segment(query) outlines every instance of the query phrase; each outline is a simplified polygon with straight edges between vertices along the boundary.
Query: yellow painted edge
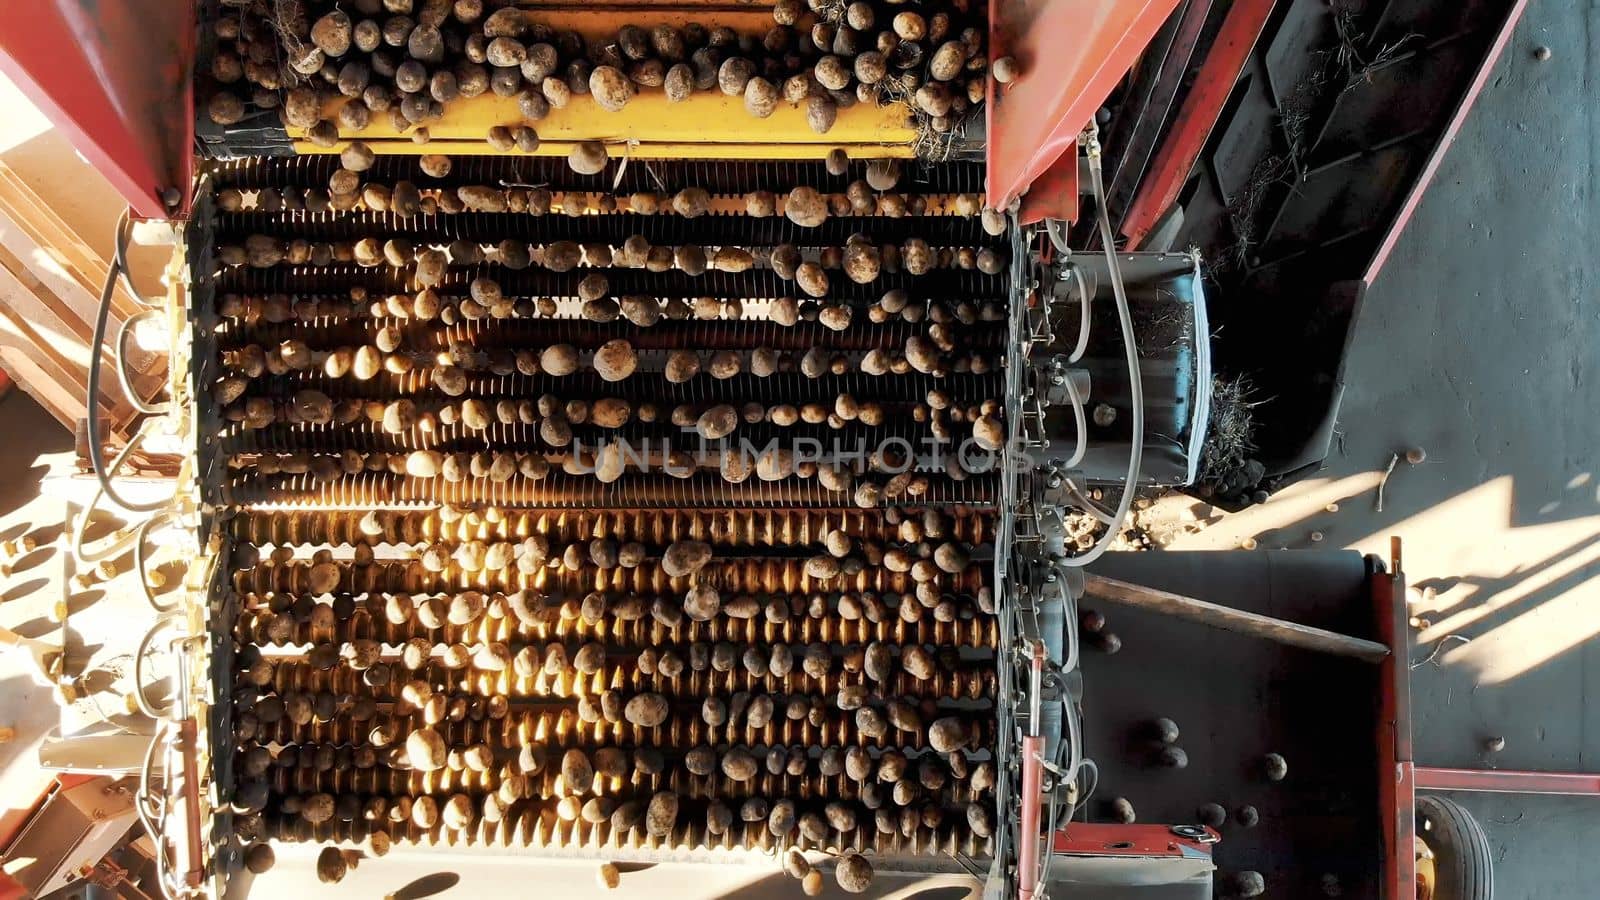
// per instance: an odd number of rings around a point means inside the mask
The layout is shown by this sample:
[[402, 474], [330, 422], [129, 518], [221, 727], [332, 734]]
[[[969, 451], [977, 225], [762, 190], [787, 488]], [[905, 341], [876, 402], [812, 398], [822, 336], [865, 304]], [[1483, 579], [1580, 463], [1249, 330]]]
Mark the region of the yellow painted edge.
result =
[[[696, 92], [682, 102], [669, 102], [660, 88], [644, 89], [619, 113], [602, 109], [587, 95], [575, 95], [565, 108], [552, 110], [541, 122], [525, 122], [515, 99], [489, 94], [450, 102], [443, 117], [426, 125], [433, 140], [419, 146], [391, 126], [389, 111], [374, 114], [367, 128], [340, 137], [367, 142], [378, 153], [502, 154], [484, 142], [490, 127], [532, 125], [544, 142], [534, 155], [565, 156], [575, 142], [589, 140], [631, 145], [627, 155], [648, 158], [773, 159], [823, 157], [834, 147], [843, 147], [856, 158], [913, 157], [916, 134], [908, 107], [900, 103], [884, 106], [861, 103], [839, 110], [834, 126], [822, 136], [808, 126], [803, 106], [780, 101], [774, 115], [762, 120], [747, 113], [742, 97], [729, 97], [717, 91]], [[622, 10], [552, 10], [529, 8], [530, 17], [557, 29], [580, 32], [587, 41], [609, 37], [627, 23], [647, 28], [660, 23], [680, 27], [690, 22], [730, 27], [740, 34], [760, 35], [772, 26], [770, 5], [746, 10], [647, 7]], [[305, 140], [305, 129], [288, 128], [298, 153], [337, 152], [344, 144], [322, 149]], [[343, 98], [331, 101], [322, 114], [335, 120]]]
[[[594, 140], [631, 147], [630, 155], [662, 157], [759, 158], [823, 157], [833, 147], [843, 147], [857, 156], [912, 157], [916, 131], [907, 126], [908, 112], [902, 105], [880, 107], [861, 104], [840, 111], [834, 127], [821, 135], [808, 126], [803, 108], [785, 102], [767, 119], [754, 118], [744, 108], [742, 99], [704, 92], [674, 104], [656, 93], [638, 96], [620, 112], [608, 112], [586, 97], [575, 98], [565, 109], [553, 109], [543, 121], [528, 124], [521, 116], [516, 99], [487, 95], [452, 102], [442, 118], [426, 125], [432, 140], [418, 146], [408, 132], [395, 131], [386, 112], [375, 116], [366, 129], [340, 134], [343, 139], [364, 141], [380, 152], [403, 152], [390, 144], [417, 146], [419, 153], [499, 153], [485, 142], [491, 127], [530, 124], [541, 137], [541, 146], [533, 154], [565, 156], [576, 142]], [[287, 129], [299, 152], [319, 152], [300, 128]], [[333, 120], [343, 100], [332, 103], [323, 115]]]
[[[893, 145], [793, 144], [738, 144], [641, 143], [632, 145], [617, 145], [609, 148], [613, 158], [662, 159], [757, 160], [822, 159], [833, 149], [843, 147], [852, 159], [910, 158], [914, 155], [909, 146]], [[485, 142], [436, 138], [423, 145], [405, 138], [363, 139], [376, 154], [396, 156], [434, 154], [458, 156], [473, 155], [566, 157], [574, 144], [570, 142], [546, 142], [534, 153], [493, 150]], [[338, 153], [353, 141], [345, 140], [331, 147], [322, 147], [299, 138], [292, 143], [298, 154]]]

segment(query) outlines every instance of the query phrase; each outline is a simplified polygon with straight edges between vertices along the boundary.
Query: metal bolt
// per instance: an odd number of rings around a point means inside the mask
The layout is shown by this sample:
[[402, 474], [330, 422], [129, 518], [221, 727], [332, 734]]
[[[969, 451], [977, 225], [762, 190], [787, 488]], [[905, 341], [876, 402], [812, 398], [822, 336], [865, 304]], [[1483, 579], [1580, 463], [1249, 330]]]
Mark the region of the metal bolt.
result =
[[1547, 46], [1541, 45], [1535, 49], [1533, 53], [1534, 57], [1537, 61], [1544, 62], [1548, 61], [1553, 55], [1551, 48]]

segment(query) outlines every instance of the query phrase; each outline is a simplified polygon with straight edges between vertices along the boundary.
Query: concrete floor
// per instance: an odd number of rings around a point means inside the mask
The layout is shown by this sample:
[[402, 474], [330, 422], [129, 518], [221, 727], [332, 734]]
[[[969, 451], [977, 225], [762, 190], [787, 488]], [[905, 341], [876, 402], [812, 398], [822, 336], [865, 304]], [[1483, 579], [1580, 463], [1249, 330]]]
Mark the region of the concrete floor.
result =
[[[1600, 687], [1600, 504], [1600, 307], [1593, 258], [1600, 241], [1600, 206], [1594, 201], [1600, 158], [1600, 110], [1594, 103], [1600, 43], [1593, 4], [1536, 0], [1366, 303], [1355, 335], [1341, 425], [1342, 443], [1322, 474], [1243, 514], [1214, 519], [1210, 508], [1186, 503], [1172, 515], [1173, 548], [1229, 548], [1252, 536], [1260, 546], [1312, 546], [1312, 532], [1323, 534], [1323, 544], [1385, 554], [1390, 534], [1405, 540], [1405, 567], [1413, 584], [1431, 590], [1415, 608], [1430, 624], [1418, 632], [1418, 661], [1451, 635], [1436, 659], [1414, 671], [1418, 761], [1427, 764], [1600, 772], [1600, 708], [1587, 706], [1588, 689]], [[1584, 896], [1600, 877], [1600, 860], [1585, 849], [1600, 835], [1600, 800], [1462, 796], [1490, 832], [1500, 899]], [[1384, 511], [1374, 511], [1374, 490], [1391, 454], [1416, 446], [1427, 450], [1422, 465], [1400, 464], [1386, 485]], [[0, 691], [0, 724], [9, 724], [40, 699], [30, 691]], [[14, 436], [29, 417], [23, 397], [0, 402], [0, 428]], [[0, 450], [10, 467], [32, 465], [33, 444], [12, 438]], [[1494, 734], [1506, 738], [1505, 752], [1490, 756], [1481, 743]], [[1532, 57], [1540, 44], [1554, 50], [1547, 63]], [[14, 509], [16, 491], [3, 491], [4, 512]]]
[[[1600, 43], [1594, 4], [1535, 0], [1387, 265], [1367, 296], [1352, 344], [1338, 447], [1320, 476], [1283, 492], [1264, 505], [1192, 530], [1213, 517], [1211, 508], [1184, 503], [1170, 547], [1224, 549], [1254, 537], [1259, 547], [1311, 547], [1314, 531], [1329, 545], [1386, 555], [1389, 535], [1400, 535], [1410, 584], [1427, 591], [1412, 608], [1428, 624], [1416, 633], [1418, 662], [1442, 646], [1437, 658], [1413, 671], [1416, 756], [1422, 765], [1600, 772], [1600, 708], [1588, 705], [1588, 692], [1600, 684], [1600, 445], [1600, 303], [1593, 248], [1600, 247], [1600, 213], [1594, 202], [1600, 160], [1600, 112], [1594, 103]], [[1600, 863], [1579, 849], [1600, 836], [1600, 800], [1457, 795], [1486, 825], [1496, 856], [1497, 898], [1572, 897], [1592, 894]], [[1375, 511], [1375, 487], [1394, 452], [1403, 455], [1386, 488], [1383, 512]], [[1505, 751], [1489, 755], [1482, 742], [1492, 735], [1506, 738]], [[1402, 458], [1413, 446], [1426, 450], [1426, 461], [1413, 467]], [[1533, 56], [1541, 44], [1554, 52], [1546, 63]]]
[[[47, 618], [52, 597], [60, 595], [62, 563], [60, 547], [54, 546], [66, 506], [40, 489], [45, 476], [69, 470], [72, 458], [72, 436], [27, 395], [15, 390], [0, 400], [0, 434], [7, 435], [0, 447], [0, 465], [7, 475], [0, 479], [0, 540], [16, 540], [27, 534], [38, 542], [38, 549], [15, 560], [10, 575], [0, 580], [0, 624], [28, 637], [58, 639], [60, 629]], [[8, 833], [53, 778], [35, 764], [46, 732], [59, 723], [51, 689], [37, 685], [12, 657], [0, 654], [0, 728], [10, 729], [10, 738], [0, 745], [0, 833]]]

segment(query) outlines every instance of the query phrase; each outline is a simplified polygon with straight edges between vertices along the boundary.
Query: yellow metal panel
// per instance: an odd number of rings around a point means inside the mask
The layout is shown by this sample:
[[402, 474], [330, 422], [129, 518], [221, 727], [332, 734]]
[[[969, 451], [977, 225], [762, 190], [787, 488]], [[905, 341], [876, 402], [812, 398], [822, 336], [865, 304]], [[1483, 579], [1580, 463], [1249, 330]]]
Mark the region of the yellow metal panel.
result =
[[[389, 113], [374, 114], [367, 129], [341, 137], [366, 141], [377, 153], [499, 154], [484, 141], [491, 126], [531, 124], [543, 140], [535, 155], [565, 156], [576, 141], [601, 140], [613, 145], [613, 157], [754, 159], [820, 158], [836, 147], [843, 147], [855, 157], [912, 157], [916, 135], [908, 108], [900, 104], [880, 107], [861, 103], [839, 111], [834, 127], [824, 136], [809, 128], [803, 106], [781, 102], [773, 116], [761, 120], [747, 113], [742, 98], [723, 95], [720, 91], [696, 92], [683, 102], [669, 103], [661, 89], [643, 89], [620, 113], [603, 110], [586, 95], [576, 95], [565, 109], [553, 109], [542, 122], [525, 123], [515, 99], [488, 94], [450, 102], [442, 118], [426, 125], [433, 140], [420, 146], [391, 126]], [[760, 35], [773, 25], [768, 8], [730, 10], [725, 3], [689, 8], [680, 0], [670, 6], [649, 4], [627, 9], [611, 8], [551, 11], [529, 8], [536, 18], [556, 29], [580, 32], [588, 41], [606, 40], [624, 25], [680, 27], [696, 20], [709, 27], [727, 26], [742, 34]], [[300, 153], [327, 152], [305, 140], [303, 128], [288, 130]], [[332, 119], [343, 99], [332, 102], [325, 114]]]
[[[611, 155], [647, 158], [822, 158], [834, 147], [844, 147], [854, 157], [912, 157], [915, 131], [906, 126], [907, 110], [901, 106], [878, 108], [860, 104], [840, 112], [835, 126], [824, 136], [810, 129], [803, 109], [784, 103], [768, 119], [757, 119], [745, 111], [742, 99], [709, 92], [698, 93], [679, 103], [670, 103], [659, 91], [638, 96], [623, 110], [612, 114], [583, 96], [534, 125], [542, 140], [535, 154], [565, 156], [577, 141], [600, 140], [612, 145]], [[485, 138], [492, 125], [524, 125], [516, 100], [487, 94], [449, 104], [443, 117], [428, 124], [431, 141], [417, 145], [406, 132], [396, 132], [386, 115], [375, 115], [366, 130], [341, 136], [365, 141], [378, 153], [444, 153], [448, 154], [501, 153], [488, 145]], [[324, 152], [304, 138], [304, 129], [289, 129], [299, 153]], [[333, 117], [337, 104], [327, 114]]]

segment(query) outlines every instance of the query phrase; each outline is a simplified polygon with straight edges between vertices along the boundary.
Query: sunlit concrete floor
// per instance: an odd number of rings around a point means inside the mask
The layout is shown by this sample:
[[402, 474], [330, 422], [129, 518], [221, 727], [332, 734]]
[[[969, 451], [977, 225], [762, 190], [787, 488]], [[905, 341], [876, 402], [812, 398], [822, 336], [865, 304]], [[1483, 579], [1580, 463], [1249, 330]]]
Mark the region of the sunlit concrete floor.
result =
[[[1400, 242], [1365, 300], [1350, 351], [1338, 446], [1321, 474], [1252, 509], [1185, 532], [1212, 517], [1210, 508], [1191, 504], [1173, 534], [1172, 548], [1230, 548], [1254, 537], [1258, 548], [1347, 546], [1387, 556], [1389, 535], [1403, 538], [1406, 574], [1414, 586], [1432, 590], [1412, 610], [1429, 624], [1417, 632], [1416, 662], [1439, 654], [1413, 672], [1416, 754], [1420, 765], [1600, 772], [1600, 705], [1589, 705], [1589, 690], [1600, 692], [1600, 370], [1600, 204], [1600, 109], [1594, 104], [1600, 37], [1594, 4], [1535, 0]], [[1600, 834], [1600, 799], [1456, 795], [1486, 825], [1496, 857], [1496, 898], [1590, 897], [1600, 864], [1587, 848]], [[1376, 487], [1393, 452], [1402, 456], [1385, 489], [1383, 512], [1375, 511]], [[1403, 457], [1410, 447], [1426, 450], [1426, 461], [1413, 467]], [[1504, 752], [1487, 753], [1485, 739], [1504, 737]], [[1535, 59], [1538, 46], [1552, 48], [1548, 62]]]

